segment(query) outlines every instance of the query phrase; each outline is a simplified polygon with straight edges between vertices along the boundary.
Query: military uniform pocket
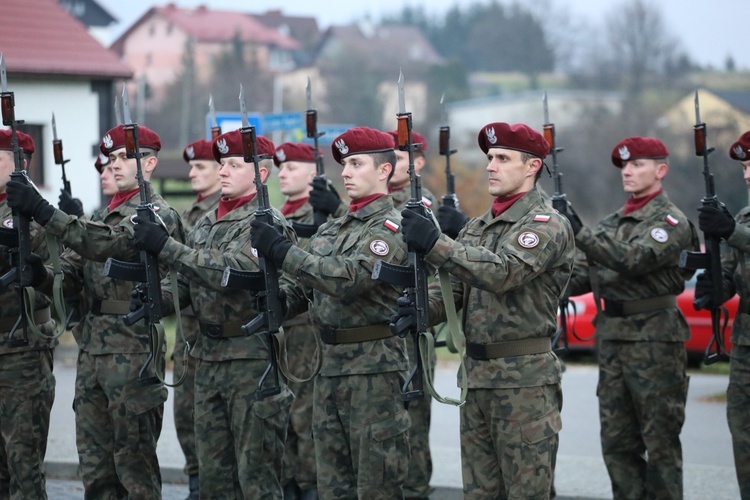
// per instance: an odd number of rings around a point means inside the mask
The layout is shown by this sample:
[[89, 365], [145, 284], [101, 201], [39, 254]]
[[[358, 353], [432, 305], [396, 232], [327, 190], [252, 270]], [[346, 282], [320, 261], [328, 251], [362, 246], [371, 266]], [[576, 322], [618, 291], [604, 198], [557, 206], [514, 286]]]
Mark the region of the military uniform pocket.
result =
[[528, 421], [521, 424], [521, 436], [524, 443], [531, 445], [536, 445], [544, 440], [552, 437], [559, 433], [562, 427], [561, 414], [556, 410], [548, 414], [533, 420]]
[[383, 485], [401, 484], [405, 480], [409, 458], [408, 436], [407, 432], [411, 425], [411, 419], [407, 411], [403, 409], [391, 417], [371, 424], [368, 430], [362, 434], [359, 456], [359, 484], [368, 488], [376, 488]]
[[134, 394], [121, 405], [111, 408], [115, 434], [115, 455], [137, 454], [144, 450], [155, 449], [158, 436], [157, 425], [160, 430], [163, 414], [163, 404], [167, 398], [167, 389], [160, 385], [153, 385], [142, 391]]
[[253, 428], [250, 434], [254, 440], [255, 444], [250, 444], [251, 448], [249, 452], [260, 460], [280, 460], [283, 448], [291, 405], [294, 399], [294, 395], [288, 388], [284, 388], [279, 394], [253, 402], [252, 409], [253, 420], [251, 424]]

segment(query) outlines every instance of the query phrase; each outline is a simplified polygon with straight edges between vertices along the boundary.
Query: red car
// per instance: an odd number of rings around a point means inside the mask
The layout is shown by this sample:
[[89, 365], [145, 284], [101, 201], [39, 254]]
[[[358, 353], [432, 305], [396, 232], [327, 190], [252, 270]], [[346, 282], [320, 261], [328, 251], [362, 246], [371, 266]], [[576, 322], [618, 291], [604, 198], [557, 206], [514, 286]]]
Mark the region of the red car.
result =
[[[570, 298], [567, 321], [568, 329], [568, 348], [572, 351], [593, 351], [595, 347], [594, 327], [592, 321], [596, 313], [596, 306], [591, 292], [580, 296]], [[686, 317], [691, 333], [690, 338], [686, 343], [688, 354], [691, 360], [702, 360], [712, 335], [710, 311], [704, 310], [696, 311], [693, 306], [695, 277], [686, 283], [686, 288], [678, 297], [678, 305]], [[730, 340], [732, 324], [739, 302], [739, 297], [736, 295], [724, 304], [729, 314], [728, 324], [724, 332], [724, 342], [727, 353], [731, 348]], [[562, 338], [558, 343], [558, 347], [562, 347]]]

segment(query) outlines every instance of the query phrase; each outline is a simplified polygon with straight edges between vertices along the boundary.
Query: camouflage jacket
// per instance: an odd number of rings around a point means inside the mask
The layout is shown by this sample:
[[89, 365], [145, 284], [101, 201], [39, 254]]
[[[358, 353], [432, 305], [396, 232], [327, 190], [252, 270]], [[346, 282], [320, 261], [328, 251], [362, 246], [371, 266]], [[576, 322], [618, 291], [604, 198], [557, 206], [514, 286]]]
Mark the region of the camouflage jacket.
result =
[[750, 346], [750, 207], [745, 207], [735, 216], [736, 224], [735, 229], [722, 248], [722, 265], [724, 282], [723, 287], [725, 301], [731, 298], [735, 293], [739, 295], [740, 300], [738, 310], [733, 323], [731, 340], [733, 344]]
[[220, 189], [200, 201], [194, 202], [192, 206], [184, 211], [181, 217], [187, 233], [191, 231], [206, 213], [217, 209], [219, 201], [221, 197], [221, 191]]
[[[10, 347], [7, 342], [10, 328], [0, 330], [0, 355], [19, 352], [54, 348], [58, 344], [57, 340], [52, 341], [40, 338], [29, 329], [27, 333], [28, 346]], [[15, 286], [11, 285], [0, 292], [0, 319], [4, 322], [15, 321], [20, 315], [18, 296]], [[31, 244], [32, 252], [40, 256], [45, 262], [49, 262], [49, 252], [43, 228], [33, 221], [30, 226], [31, 232]], [[0, 275], [4, 275], [12, 269], [11, 264], [10, 249], [6, 247], [0, 247]], [[11, 210], [5, 199], [0, 204], [0, 219], [5, 227], [11, 228], [13, 223]], [[35, 299], [35, 310], [43, 309], [50, 306], [50, 298], [46, 295], [37, 291]], [[53, 335], [55, 328], [55, 321], [51, 320], [39, 325], [40, 332], [46, 335]], [[14, 339], [21, 339], [23, 331], [19, 328], [14, 334]]]
[[[107, 207], [92, 215], [92, 220], [82, 220], [57, 210], [45, 227], [51, 233], [57, 236], [67, 248], [61, 257], [65, 280], [66, 296], [74, 294], [82, 288], [89, 303], [100, 300], [129, 302], [135, 282], [116, 280], [103, 275], [104, 262], [110, 257], [129, 262], [140, 262], [140, 253], [133, 240], [133, 228], [131, 219], [136, 213], [140, 200], [137, 194], [111, 211]], [[112, 314], [99, 314], [89, 311], [83, 319], [78, 322], [73, 332], [80, 349], [91, 354], [138, 353], [150, 353], [149, 331], [144, 322], [140, 321], [132, 326], [125, 326], [122, 315]], [[157, 212], [168, 228], [171, 236], [179, 240], [184, 240], [184, 232], [180, 216], [157, 194], [152, 194], [152, 203], [158, 208]], [[166, 276], [168, 272], [167, 267], [160, 263], [161, 275]]]
[[[395, 311], [396, 301], [403, 291], [399, 288], [370, 278], [376, 261], [381, 260], [397, 264], [406, 264], [407, 249], [400, 235], [385, 224], [387, 220], [400, 225], [400, 214], [394, 209], [390, 196], [383, 196], [359, 210], [328, 222], [320, 227], [309, 243], [309, 252], [297, 247], [291, 247], [282, 267], [297, 284], [286, 288], [290, 313], [296, 314], [306, 309], [308, 292], [304, 287], [313, 288], [310, 314], [317, 327], [353, 328], [375, 325], [387, 325]], [[322, 376], [333, 376], [401, 371], [408, 367], [405, 341], [397, 336], [384, 339], [365, 342], [323, 346]]]
[[[312, 206], [307, 202], [296, 209], [294, 212], [286, 216], [286, 219], [290, 222], [297, 222], [303, 224], [314, 224], [314, 214]], [[309, 325], [311, 321], [308, 311], [305, 311], [292, 318], [288, 319], [284, 322], [284, 327], [289, 327], [303, 325]], [[298, 236], [298, 241], [297, 245], [301, 248], [306, 250], [309, 246], [310, 238], [303, 238]]]
[[[670, 201], [665, 193], [661, 193], [639, 209], [624, 216], [624, 207], [599, 222], [595, 229], [583, 227], [576, 237], [576, 244], [586, 255], [577, 259], [571, 282], [571, 296], [591, 291], [589, 263], [595, 263], [598, 277], [601, 298], [612, 301], [623, 302], [669, 295], [679, 295], [684, 289], [684, 281], [692, 276], [693, 272], [678, 268], [679, 257], [683, 249], [697, 249], [699, 243], [696, 230], [684, 214]], [[609, 317], [602, 313], [595, 320], [598, 339], [606, 340], [653, 341], [686, 341], [690, 333], [685, 319], [678, 307], [659, 310], [617, 317]]]
[[[401, 189], [393, 191], [390, 194], [393, 200], [394, 206], [400, 213], [405, 207], [411, 196], [410, 186], [407, 183], [407, 186]], [[422, 200], [425, 204], [425, 206], [435, 212], [436, 212], [439, 205], [437, 198], [426, 188], [422, 187]]]
[[[572, 231], [566, 218], [552, 209], [535, 187], [496, 218], [491, 211], [470, 220], [454, 241], [443, 234], [426, 257], [427, 263], [450, 272], [455, 305], [463, 310], [463, 326], [467, 342], [486, 344], [533, 338], [551, 338], [557, 330], [557, 306], [570, 278], [575, 248]], [[539, 386], [559, 382], [561, 378], [561, 365], [552, 351], [546, 353], [485, 360], [465, 359], [470, 388], [510, 388]], [[438, 282], [430, 283], [430, 323], [435, 324], [445, 319], [443, 299]]]
[[[257, 253], [250, 245], [250, 223], [258, 206], [257, 198], [229, 212], [217, 221], [215, 211], [208, 212], [189, 234], [187, 244], [174, 239], [168, 240], [160, 255], [160, 259], [176, 269], [180, 274], [178, 289], [181, 308], [191, 304], [198, 319], [203, 322], [212, 324], [247, 323], [259, 313], [254, 296], [247, 290], [230, 290], [221, 286], [222, 276], [226, 267], [250, 271], [259, 271]], [[200, 334], [191, 352], [191, 356], [210, 361], [222, 361], [236, 359], [268, 359], [268, 352], [264, 335], [259, 335], [214, 339]], [[172, 309], [172, 288], [165, 281], [162, 286], [167, 310]], [[279, 211], [274, 211], [274, 215], [285, 228], [285, 235], [294, 241], [294, 234]]]

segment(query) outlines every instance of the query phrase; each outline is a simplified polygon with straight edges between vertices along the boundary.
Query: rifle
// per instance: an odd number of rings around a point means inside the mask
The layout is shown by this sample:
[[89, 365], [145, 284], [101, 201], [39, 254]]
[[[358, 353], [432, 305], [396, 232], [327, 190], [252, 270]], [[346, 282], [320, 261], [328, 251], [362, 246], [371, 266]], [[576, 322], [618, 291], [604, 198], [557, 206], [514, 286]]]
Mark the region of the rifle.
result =
[[212, 94], [210, 94], [209, 99], [209, 111], [211, 123], [211, 136], [212, 140], [217, 138], [221, 133], [221, 127], [217, 124], [215, 111]]
[[[240, 329], [247, 335], [252, 335], [260, 331], [266, 334], [269, 353], [269, 363], [258, 383], [256, 394], [259, 399], [279, 394], [281, 390], [274, 335], [282, 330], [283, 311], [279, 297], [279, 271], [271, 260], [258, 253], [259, 271], [243, 271], [227, 267], [223, 274], [221, 286], [231, 289], [247, 290], [255, 292], [258, 302], [258, 315]], [[242, 139], [243, 158], [245, 162], [254, 164], [256, 190], [257, 188], [258, 208], [254, 214], [255, 219], [274, 226], [274, 218], [269, 200], [267, 186], [261, 181], [259, 161], [271, 157], [257, 154], [257, 139], [255, 127], [248, 124], [243, 88], [240, 84], [240, 106], [242, 121], [240, 132]], [[274, 384], [266, 388], [263, 387], [269, 375], [273, 377]]]
[[[724, 335], [728, 320], [728, 310], [722, 306], [722, 290], [723, 286], [720, 247], [720, 238], [704, 234], [705, 252], [696, 252], [683, 250], [680, 256], [679, 267], [690, 270], [705, 269], [708, 274], [713, 286], [713, 295], [699, 300], [694, 300], [694, 308], [698, 310], [703, 309], [710, 305], [712, 336], [706, 349], [704, 359], [704, 363], [708, 365], [720, 361], [727, 361], [729, 357], [724, 346]], [[708, 156], [715, 148], [707, 148], [707, 131], [706, 124], [701, 121], [698, 94], [697, 89], [694, 97], [696, 122], [694, 126], [694, 135], [695, 155], [703, 158], [703, 172], [706, 194], [701, 200], [701, 205], [717, 208], [723, 208], [723, 204], [719, 201], [715, 191], [713, 175], [710, 170]]]
[[[429, 270], [425, 260], [425, 256], [409, 249], [408, 254], [409, 266], [394, 265], [383, 261], [377, 261], [372, 273], [373, 279], [404, 287], [404, 298], [415, 305], [417, 313], [417, 323], [409, 326], [407, 317], [389, 325], [393, 334], [402, 338], [409, 334], [412, 339], [416, 355], [416, 362], [409, 374], [402, 388], [402, 398], [405, 402], [424, 397], [423, 361], [420, 352], [419, 335], [429, 329], [428, 314], [429, 299], [427, 284]], [[422, 216], [432, 218], [422, 200], [421, 177], [416, 173], [413, 154], [422, 144], [412, 144], [412, 114], [405, 111], [404, 84], [403, 74], [400, 70], [398, 82], [399, 110], [397, 117], [398, 121], [398, 149], [408, 152], [409, 164], [408, 170], [410, 179], [410, 198], [406, 204], [406, 209], [411, 210]], [[407, 390], [411, 383], [412, 390]], [[449, 296], [446, 300], [453, 299]]]
[[[308, 76], [306, 88], [306, 101], [307, 105], [306, 118], [306, 134], [309, 139], [313, 139], [313, 143], [316, 168], [316, 174], [312, 181], [322, 180], [328, 188], [333, 190], [332, 186], [328, 183], [326, 176], [322, 157], [319, 150], [318, 143], [319, 138], [325, 134], [325, 132], [318, 132], [317, 125], [317, 110], [312, 108], [311, 89], [311, 82]], [[314, 224], [304, 224], [294, 221], [292, 222], [292, 226], [296, 234], [301, 237], [308, 238], [312, 237], [320, 226], [326, 222], [327, 218], [327, 214], [314, 208]]]
[[446, 157], [446, 166], [445, 170], [446, 176], [446, 193], [442, 198], [443, 205], [459, 209], [459, 203], [458, 198], [455, 192], [455, 177], [451, 170], [450, 161], [450, 156], [458, 151], [450, 148], [450, 127], [448, 123], [444, 102], [444, 93], [440, 100], [442, 120], [442, 124], [439, 129], [439, 154]]
[[[159, 371], [159, 367], [155, 362], [157, 354], [161, 352], [164, 339], [162, 298], [160, 281], [161, 281], [157, 256], [140, 249], [140, 263], [119, 261], [110, 257], [104, 264], [103, 275], [114, 279], [138, 282], [133, 291], [133, 296], [140, 297], [142, 305], [136, 310], [124, 315], [123, 321], [126, 326], [131, 326], [143, 319], [148, 328], [151, 341], [151, 350], [139, 373], [139, 380], [142, 385], [151, 385], [164, 381]], [[137, 169], [136, 176], [139, 188], [140, 203], [136, 210], [137, 215], [140, 219], [165, 225], [163, 221], [156, 214], [151, 199], [150, 183], [144, 179], [140, 160], [150, 153], [141, 153], [138, 140], [138, 125], [131, 120], [128, 102], [127, 88], [123, 85], [122, 98], [126, 156], [130, 159], [135, 158]], [[156, 376], [145, 377], [146, 370], [153, 362]]]
[[[544, 120], [543, 131], [545, 139], [550, 144], [550, 152], [552, 156], [552, 175], [554, 186], [554, 193], [551, 199], [553, 208], [562, 214], [566, 214], [568, 209], [568, 203], [562, 187], [562, 174], [560, 171], [557, 159], [557, 155], [565, 149], [557, 146], [556, 141], [555, 125], [551, 123], [549, 118], [547, 94], [545, 90], [543, 97], [543, 102]], [[567, 315], [569, 302], [569, 297], [566, 291], [560, 299], [559, 303], [560, 325], [555, 335], [552, 340], [552, 346], [558, 351], [564, 352], [568, 350], [569, 345], [568, 340]], [[557, 347], [559, 340], [562, 339], [563, 346], [561, 348]]]

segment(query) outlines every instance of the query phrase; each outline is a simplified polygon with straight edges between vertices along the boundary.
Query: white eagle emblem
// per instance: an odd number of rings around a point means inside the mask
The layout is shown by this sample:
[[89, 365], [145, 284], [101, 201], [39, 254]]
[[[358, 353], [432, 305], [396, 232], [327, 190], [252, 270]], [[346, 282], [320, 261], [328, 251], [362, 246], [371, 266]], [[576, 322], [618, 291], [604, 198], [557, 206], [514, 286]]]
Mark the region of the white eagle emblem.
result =
[[189, 159], [194, 159], [195, 157], [194, 147], [192, 146], [188, 146], [185, 151]]
[[618, 149], [619, 156], [620, 155], [621, 160], [627, 160], [630, 158], [630, 154], [629, 150], [627, 146], [623, 146]]
[[746, 154], [742, 147], [738, 144], [733, 148], [733, 152], [734, 152], [736, 157], [740, 159], [745, 159], [747, 155]]
[[221, 139], [217, 140], [217, 148], [221, 154], [227, 154], [229, 151], [229, 147], [228, 147], [226, 139], [224, 138], [225, 139]]
[[346, 154], [350, 151], [348, 147], [345, 143], [343, 139], [341, 139], [337, 141], [336, 140], [335, 145], [338, 149], [342, 155]]
[[276, 152], [276, 155], [279, 162], [282, 163], [286, 161], [286, 157], [285, 153], [283, 149], [279, 148]]
[[105, 148], [109, 149], [112, 148], [113, 144], [114, 144], [110, 134], [108, 134], [103, 137], [102, 141], [105, 147]]
[[494, 145], [497, 141], [497, 139], [494, 128], [495, 127], [485, 128], [485, 133], [487, 137], [488, 142]]

